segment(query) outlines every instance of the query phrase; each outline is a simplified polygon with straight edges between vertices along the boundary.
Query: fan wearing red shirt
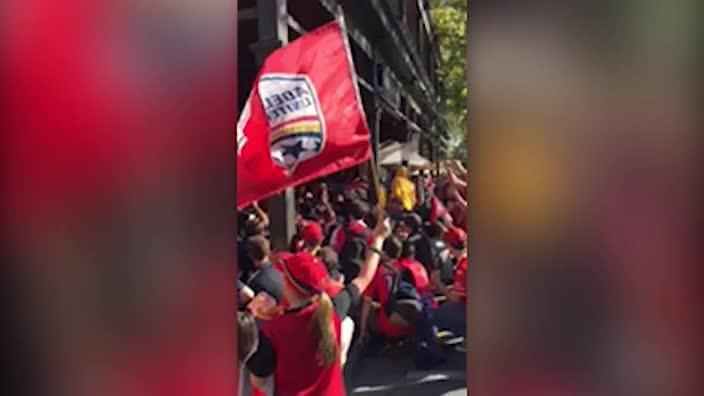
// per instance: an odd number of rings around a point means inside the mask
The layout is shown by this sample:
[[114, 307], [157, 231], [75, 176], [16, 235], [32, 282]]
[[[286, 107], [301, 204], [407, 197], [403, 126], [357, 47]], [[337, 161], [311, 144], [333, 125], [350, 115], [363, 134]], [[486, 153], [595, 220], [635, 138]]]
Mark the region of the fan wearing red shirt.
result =
[[[366, 236], [369, 232], [369, 228], [364, 220], [369, 214], [371, 209], [366, 202], [357, 199], [346, 201], [346, 207], [348, 214], [348, 223], [337, 228], [332, 234], [330, 240], [332, 246], [336, 253], [340, 254], [344, 246], [348, 233], [361, 236]], [[370, 239], [366, 240], [370, 243]]]
[[466, 276], [467, 266], [467, 235], [463, 230], [456, 227], [452, 227], [445, 232], [445, 239], [451, 251], [451, 253], [457, 260], [453, 276], [453, 283], [450, 288], [445, 287], [442, 282], [435, 282], [436, 286], [446, 295], [448, 301], [442, 305], [435, 311], [434, 316], [435, 325], [441, 329], [447, 329], [458, 335], [466, 336], [466, 318], [467, 280]]
[[365, 291], [373, 278], [378, 266], [382, 244], [391, 231], [388, 219], [379, 222], [373, 232], [372, 243], [358, 276], [342, 290], [339, 283], [332, 281], [324, 265], [307, 252], [296, 254], [279, 263], [284, 276], [283, 294], [289, 305], [282, 314], [265, 323], [260, 330], [257, 349], [247, 362], [248, 369], [259, 379], [274, 375], [274, 386], [277, 396], [340, 396], [346, 394], [345, 390], [340, 355], [341, 351], [341, 322], [352, 306], [358, 303], [360, 294]]
[[360, 341], [365, 342], [369, 334], [367, 330], [368, 324], [376, 332], [389, 339], [398, 339], [407, 337], [413, 334], [415, 328], [398, 312], [388, 312], [388, 305], [392, 297], [391, 290], [394, 279], [398, 275], [393, 262], [399, 259], [402, 247], [401, 243], [396, 237], [391, 237], [384, 242], [385, 266], [379, 266], [372, 282], [365, 292], [360, 321]]
[[428, 295], [432, 290], [427, 271], [424, 265], [415, 259], [415, 245], [409, 241], [405, 241], [403, 244], [401, 257], [394, 264], [396, 268], [404, 274], [405, 279], [412, 283], [420, 296]]

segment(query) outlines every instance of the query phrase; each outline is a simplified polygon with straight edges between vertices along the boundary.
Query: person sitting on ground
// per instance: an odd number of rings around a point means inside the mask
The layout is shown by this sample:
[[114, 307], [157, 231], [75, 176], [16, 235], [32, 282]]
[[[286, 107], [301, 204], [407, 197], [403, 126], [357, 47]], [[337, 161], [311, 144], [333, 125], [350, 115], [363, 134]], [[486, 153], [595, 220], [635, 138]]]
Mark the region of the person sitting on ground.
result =
[[408, 240], [403, 243], [401, 256], [395, 263], [396, 268], [398, 268], [402, 275], [402, 279], [413, 285], [420, 296], [428, 295], [431, 290], [431, 284], [429, 278], [428, 273], [423, 265], [415, 259], [415, 245], [412, 241]]
[[246, 247], [248, 256], [252, 261], [256, 269], [249, 278], [247, 283], [255, 293], [266, 292], [278, 302], [280, 301], [282, 295], [283, 281], [282, 275], [273, 267], [270, 257], [271, 252], [268, 239], [260, 235], [248, 238]]
[[446, 231], [445, 238], [450, 248], [452, 256], [457, 260], [457, 264], [454, 269], [453, 282], [450, 287], [445, 286], [443, 282], [439, 282], [436, 274], [435, 281], [435, 285], [444, 293], [448, 301], [441, 305], [434, 313], [434, 321], [436, 326], [441, 329], [447, 329], [457, 335], [466, 336], [467, 304], [467, 280], [466, 276], [467, 266], [467, 237], [465, 232], [461, 229], [454, 227]]
[[453, 269], [454, 265], [449, 247], [445, 241], [444, 236], [446, 229], [441, 223], [432, 223], [427, 226], [427, 233], [431, 241], [434, 256], [433, 263], [433, 267], [429, 269], [429, 272], [436, 288], [439, 290], [437, 285], [435, 285], [435, 279], [445, 285], [451, 284], [453, 280]]
[[385, 241], [383, 248], [384, 256], [372, 282], [364, 294], [360, 317], [359, 343], [364, 344], [369, 340], [370, 336], [379, 335], [385, 339], [392, 340], [404, 339], [412, 335], [414, 331], [414, 321], [420, 308], [417, 294], [413, 295], [403, 295], [409, 288], [399, 287], [402, 275], [395, 265], [395, 261], [400, 258], [402, 249], [402, 242], [393, 236]]

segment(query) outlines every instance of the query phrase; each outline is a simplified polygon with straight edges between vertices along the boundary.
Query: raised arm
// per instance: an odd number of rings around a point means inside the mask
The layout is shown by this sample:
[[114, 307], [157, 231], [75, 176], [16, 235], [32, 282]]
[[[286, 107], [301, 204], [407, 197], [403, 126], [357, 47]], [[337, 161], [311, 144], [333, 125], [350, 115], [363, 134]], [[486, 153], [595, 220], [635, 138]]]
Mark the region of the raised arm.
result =
[[265, 227], [268, 227], [270, 224], [270, 220], [267, 214], [261, 208], [258, 203], [259, 202], [254, 202], [252, 205], [257, 217], [261, 220]]
[[467, 187], [467, 182], [459, 177], [450, 169], [448, 169], [449, 179], [450, 177], [450, 183], [454, 186], [460, 191], [466, 191]]
[[321, 184], [321, 192], [320, 201], [325, 211], [326, 216], [325, 223], [327, 225], [333, 224], [337, 222], [336, 214], [330, 202], [329, 196], [329, 192], [326, 184]]
[[237, 281], [239, 304], [240, 306], [244, 306], [248, 304], [255, 296], [254, 291], [245, 284], [239, 280]]
[[358, 275], [351, 283], [354, 283], [357, 287], [360, 294], [364, 292], [371, 282], [375, 275], [380, 261], [380, 254], [382, 250], [384, 241], [391, 233], [390, 219], [380, 217], [374, 230], [373, 231], [370, 245], [366, 257]]
[[425, 187], [424, 182], [422, 177], [418, 177], [415, 182], [416, 202], [419, 204], [425, 202]]
[[462, 209], [466, 210], [467, 208], [467, 202], [462, 195], [458, 189], [455, 189], [455, 198], [457, 201], [459, 206], [463, 208]]

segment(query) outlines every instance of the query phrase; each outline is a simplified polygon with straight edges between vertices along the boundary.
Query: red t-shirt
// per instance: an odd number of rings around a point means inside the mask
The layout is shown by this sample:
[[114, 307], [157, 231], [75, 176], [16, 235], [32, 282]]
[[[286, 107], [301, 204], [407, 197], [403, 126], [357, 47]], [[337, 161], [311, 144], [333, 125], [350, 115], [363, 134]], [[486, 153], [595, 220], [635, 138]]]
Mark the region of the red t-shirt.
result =
[[458, 265], [455, 269], [453, 276], [453, 282], [452, 289], [455, 293], [460, 295], [464, 299], [466, 300], [467, 294], [467, 280], [466, 276], [467, 266], [467, 256], [465, 255], [460, 261]]
[[423, 265], [415, 259], [409, 258], [402, 258], [397, 260], [395, 264], [398, 269], [409, 271], [413, 279], [413, 283], [420, 296], [431, 291], [431, 286], [427, 271]]
[[400, 338], [409, 336], [414, 331], [412, 326], [401, 327], [396, 326], [391, 322], [384, 309], [389, 299], [389, 290], [393, 275], [381, 267], [377, 271], [374, 278], [363, 295], [382, 305], [382, 307], [376, 310], [375, 317], [377, 321], [378, 330], [385, 336], [389, 338]]
[[[276, 367], [274, 373], [274, 388], [277, 396], [345, 396], [345, 389], [341, 365], [339, 359], [329, 368], [322, 367], [318, 361], [317, 347], [314, 342], [311, 325], [316, 306], [313, 304], [297, 312], [290, 312], [264, 324], [261, 330], [270, 342], [276, 353]], [[341, 344], [341, 322], [337, 314], [333, 314], [333, 322], [338, 348]]]
[[464, 230], [466, 230], [467, 211], [459, 205], [455, 204], [454, 206], [453, 204], [449, 210], [450, 215], [453, 219], [453, 225]]
[[[339, 254], [344, 246], [346, 238], [346, 233], [345, 227], [346, 227], [348, 231], [357, 235], [361, 235], [369, 231], [368, 227], [364, 222], [360, 221], [354, 221], [347, 226], [342, 226], [337, 229], [332, 236], [332, 246], [335, 251]], [[367, 239], [368, 245], [371, 241], [371, 234]]]

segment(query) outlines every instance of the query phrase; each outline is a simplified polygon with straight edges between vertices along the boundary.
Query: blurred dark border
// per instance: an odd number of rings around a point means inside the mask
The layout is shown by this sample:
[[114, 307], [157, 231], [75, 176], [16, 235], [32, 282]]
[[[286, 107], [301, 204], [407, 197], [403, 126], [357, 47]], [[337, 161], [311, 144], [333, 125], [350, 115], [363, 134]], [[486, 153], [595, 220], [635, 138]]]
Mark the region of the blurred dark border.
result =
[[697, 241], [701, 222], [700, 157], [701, 69], [701, 1], [655, 1], [649, 2], [599, 1], [470, 2], [468, 44], [468, 144], [470, 179], [470, 290], [469, 325], [471, 329], [468, 375], [471, 395], [536, 394], [633, 395], [701, 395], [701, 294], [701, 252]]

